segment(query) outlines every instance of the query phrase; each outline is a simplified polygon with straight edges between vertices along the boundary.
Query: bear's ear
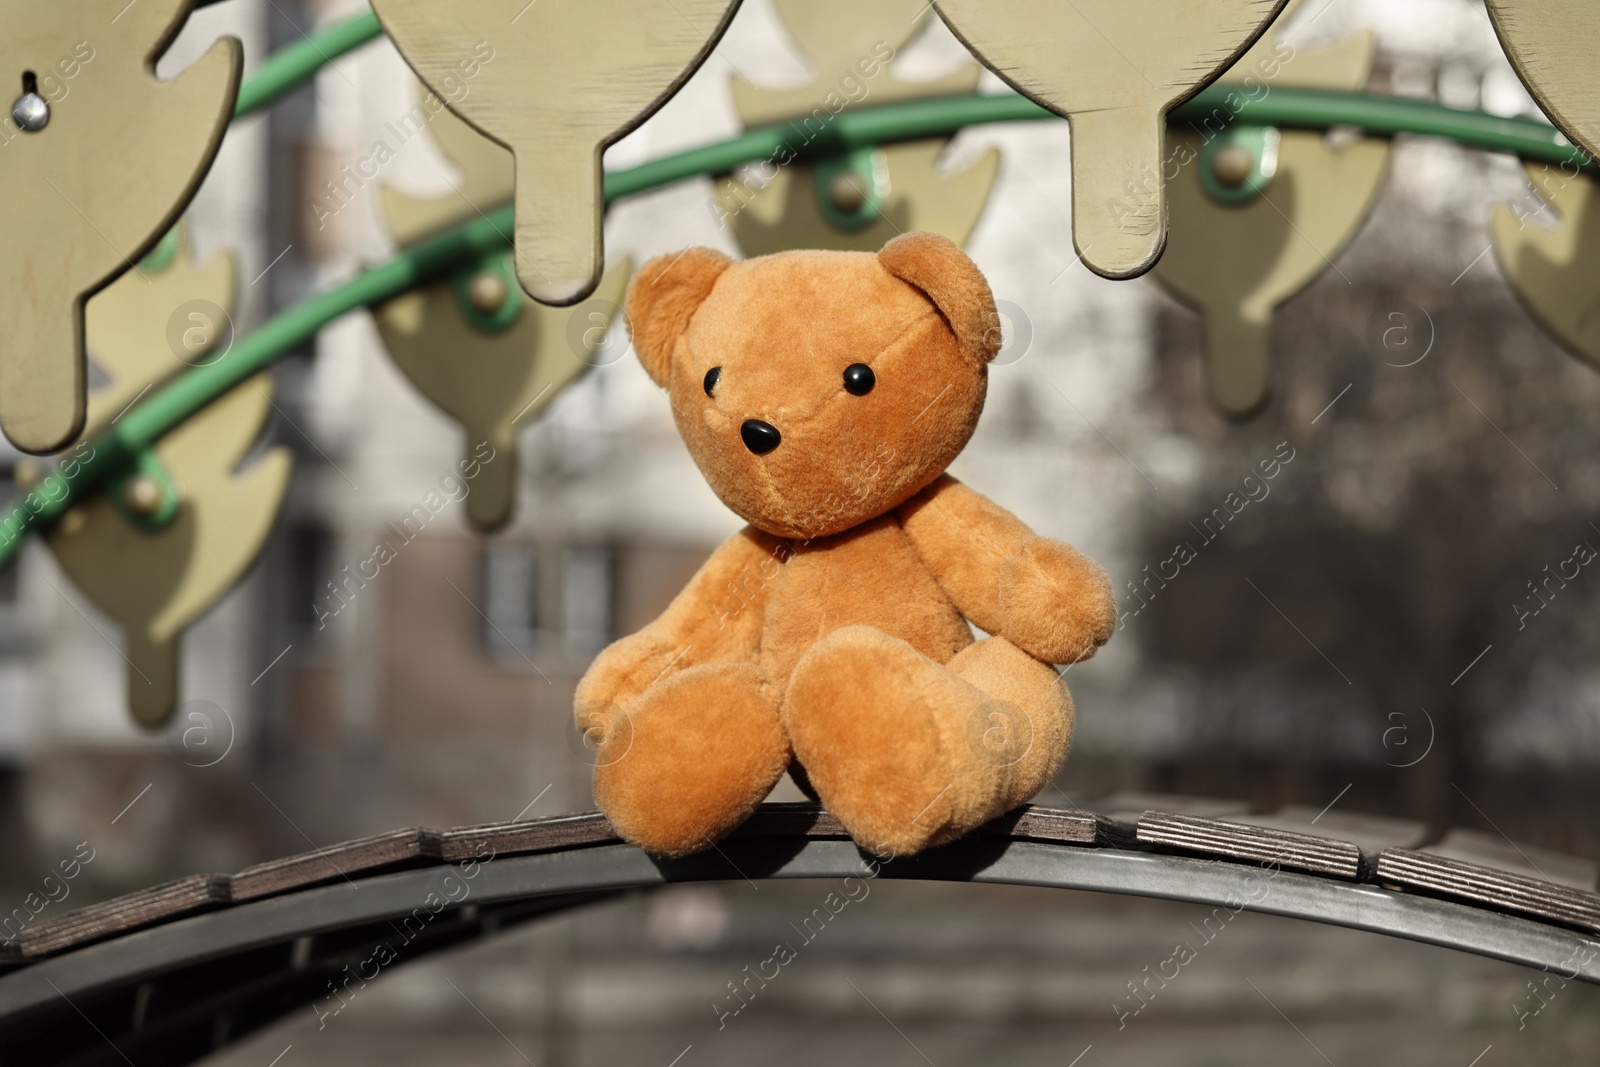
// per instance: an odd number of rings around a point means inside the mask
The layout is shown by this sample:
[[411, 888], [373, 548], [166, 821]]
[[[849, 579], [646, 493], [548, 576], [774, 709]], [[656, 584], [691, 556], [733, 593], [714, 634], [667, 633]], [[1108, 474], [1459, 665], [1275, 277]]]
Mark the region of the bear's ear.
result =
[[693, 247], [679, 254], [659, 257], [646, 263], [634, 278], [627, 295], [625, 311], [635, 352], [649, 375], [660, 386], [667, 387], [670, 376], [670, 363], [677, 338], [687, 329], [693, 315], [709, 294], [716, 281], [732, 261], [725, 255], [705, 247]]
[[988, 363], [999, 351], [1001, 340], [1000, 322], [991, 291], [984, 277], [969, 257], [954, 243], [945, 237], [926, 232], [911, 232], [896, 237], [885, 244], [877, 256], [881, 265], [893, 275], [924, 293], [938, 308], [950, 325], [964, 354], [980, 367]]

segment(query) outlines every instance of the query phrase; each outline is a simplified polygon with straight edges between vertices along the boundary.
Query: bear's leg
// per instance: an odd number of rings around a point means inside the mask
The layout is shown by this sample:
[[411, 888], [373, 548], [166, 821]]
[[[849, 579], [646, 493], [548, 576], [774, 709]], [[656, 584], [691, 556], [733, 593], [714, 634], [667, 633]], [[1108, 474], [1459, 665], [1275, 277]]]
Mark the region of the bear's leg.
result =
[[1074, 720], [1074, 708], [1069, 691], [1053, 667], [1034, 658], [1004, 638], [991, 637], [969, 646], [954, 657], [946, 668], [985, 691], [987, 699], [970, 727], [978, 732], [968, 736], [981, 760], [996, 767], [1000, 774], [998, 815], [1025, 803], [1043, 789], [1064, 761], [1070, 744]]
[[863, 846], [880, 854], [907, 855], [962, 835], [1030, 798], [1060, 765], [1070, 738], [1072, 706], [1053, 670], [999, 637], [979, 642], [941, 666], [905, 642], [863, 625], [836, 630], [810, 649], [793, 671], [782, 710], [795, 752], [824, 804]]
[[756, 666], [744, 664], [705, 664], [680, 671], [651, 686], [608, 724], [598, 749], [593, 788], [597, 803], [623, 838], [658, 856], [677, 857], [704, 850], [743, 822], [771, 791], [791, 761], [791, 751], [779, 718], [779, 695]]

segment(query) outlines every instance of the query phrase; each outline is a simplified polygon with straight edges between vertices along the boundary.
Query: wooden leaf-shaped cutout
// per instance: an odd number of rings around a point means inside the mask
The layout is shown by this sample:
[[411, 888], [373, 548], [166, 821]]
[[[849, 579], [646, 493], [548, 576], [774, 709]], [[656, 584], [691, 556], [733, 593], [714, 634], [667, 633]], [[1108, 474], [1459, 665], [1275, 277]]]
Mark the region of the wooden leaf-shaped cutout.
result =
[[512, 151], [516, 159], [515, 271], [523, 288], [538, 301], [558, 306], [576, 303], [594, 291], [603, 270], [601, 152], [664, 104], [709, 54], [738, 5], [738, 0], [585, 0], [581, 3], [519, 0], [478, 0], [472, 3], [445, 3], [438, 0], [379, 0], [373, 5], [384, 27], [419, 77], [474, 126]]
[[[420, 392], [464, 427], [464, 466], [476, 470], [466, 502], [468, 520], [487, 533], [505, 524], [513, 514], [518, 481], [515, 430], [538, 415], [564, 388], [592, 365], [602, 339], [622, 301], [632, 264], [625, 260], [607, 270], [595, 295], [575, 308], [555, 309], [523, 301], [512, 291], [505, 295], [518, 306], [491, 327], [469, 321], [462, 308], [459, 279], [449, 279], [424, 286], [375, 309], [375, 321], [389, 354]], [[430, 132], [458, 171], [453, 192], [436, 197], [415, 196], [385, 186], [380, 201], [392, 234], [403, 246], [477, 215], [476, 204], [502, 202], [512, 191], [512, 156], [507, 150], [447, 111], [438, 111], [429, 123]]]
[[[243, 471], [236, 470], [259, 436], [271, 406], [272, 378], [264, 373], [239, 386], [163, 438], [154, 452], [179, 491], [180, 505], [171, 523], [152, 531], [135, 524], [106, 493], [73, 507], [45, 537], [62, 567], [77, 586], [124, 630], [130, 712], [142, 726], [160, 727], [176, 708], [179, 671], [178, 644], [183, 629], [206, 611], [243, 576], [264, 544], [288, 486], [291, 466], [289, 449], [270, 447]], [[131, 328], [140, 321], [163, 321], [198, 294], [232, 295], [234, 267], [225, 256], [196, 270], [183, 252], [165, 269], [123, 278], [91, 303], [89, 344], [111, 381], [89, 398], [96, 423], [114, 418], [127, 403], [121, 398], [169, 375], [173, 360], [165, 329]]]
[[[1203, 315], [1207, 387], [1214, 403], [1230, 416], [1241, 417], [1256, 411], [1267, 399], [1270, 376], [1270, 330], [1273, 310], [1326, 271], [1364, 223], [1388, 172], [1389, 142], [1369, 139], [1337, 149], [1320, 132], [1287, 130], [1276, 138], [1276, 174], [1262, 194], [1244, 204], [1223, 204], [1205, 189], [1202, 170], [1211, 160], [1201, 154], [1201, 138], [1193, 133], [1174, 134], [1174, 145], [1183, 149], [1181, 173], [1168, 186], [1171, 227], [1168, 249], [1153, 273], [1165, 288]], [[1289, 85], [1328, 89], [1355, 90], [1367, 82], [1376, 49], [1372, 34], [1363, 32], [1319, 50], [1297, 50], [1282, 45], [1276, 32], [1270, 32], [1218, 81], [1243, 86]], [[1277, 25], [1284, 25], [1303, 1], [1294, 0]]]
[[[960, 171], [943, 173], [937, 163], [949, 141], [943, 138], [885, 146], [872, 155], [871, 171], [882, 190], [862, 212], [865, 222], [846, 226], [827, 216], [820, 201], [816, 165], [798, 162], [779, 168], [757, 190], [737, 176], [719, 180], [720, 221], [730, 226], [741, 248], [752, 257], [802, 247], [875, 252], [897, 234], [917, 230], [938, 233], [964, 245], [981, 215], [999, 170], [999, 150], [990, 150]], [[876, 106], [913, 99], [972, 92], [982, 71], [973, 64], [926, 83], [903, 81], [890, 74], [888, 62], [925, 27], [932, 11], [925, 0], [882, 0], [866, 6], [852, 0], [776, 0], [779, 17], [811, 62], [815, 77], [804, 86], [774, 90], [758, 87], [735, 75], [731, 85], [737, 112], [748, 127], [813, 116], [820, 107], [827, 116], [855, 104]]]
[[270, 406], [271, 376], [262, 374], [235, 389], [165, 438], [155, 451], [181, 489], [182, 504], [174, 521], [156, 532], [143, 530], [130, 521], [106, 495], [98, 496], [75, 507], [46, 538], [64, 570], [92, 601], [121, 625], [127, 638], [129, 710], [141, 725], [157, 728], [170, 718], [177, 701], [177, 643], [184, 627], [198, 618], [244, 575], [264, 543], [289, 483], [291, 460], [288, 448], [273, 446], [240, 475], [234, 470], [259, 433]]
[[1541, 164], [1527, 164], [1525, 169], [1538, 194], [1561, 216], [1555, 229], [1525, 218], [1526, 212], [1496, 207], [1491, 228], [1496, 255], [1516, 294], [1543, 328], [1567, 349], [1596, 369], [1600, 369], [1600, 186], [1587, 174], [1569, 175]]
[[539, 414], [565, 387], [593, 365], [599, 346], [622, 302], [632, 263], [625, 259], [608, 267], [595, 294], [574, 308], [551, 308], [524, 301], [509, 326], [490, 333], [466, 320], [454, 282], [424, 286], [375, 309], [375, 322], [391, 357], [421, 393], [464, 428], [464, 464], [475, 470], [466, 500], [468, 519], [485, 533], [503, 526], [513, 515], [518, 477], [515, 437], [518, 428]]
[[221, 255], [200, 266], [188, 250], [185, 227], [180, 223], [173, 233], [174, 246], [170, 261], [157, 268], [142, 266], [91, 298], [86, 309], [88, 355], [107, 381], [89, 395], [86, 439], [93, 438], [127, 407], [158, 384], [216, 355], [212, 345], [231, 342], [232, 326], [229, 312], [236, 300], [236, 274], [231, 258]]
[[1487, 0], [1488, 11], [1504, 50], [1525, 86], [1548, 117], [1592, 159], [1600, 153], [1600, 82], [1595, 75], [1594, 42], [1600, 38], [1600, 5], [1582, 0]]
[[1106, 278], [1130, 278], [1147, 272], [1163, 254], [1167, 221], [1163, 184], [1165, 115], [1231, 65], [1281, 9], [1284, 0], [933, 0], [943, 19], [975, 55], [1018, 91], [1071, 121], [1074, 243], [1085, 264]]
[[193, 0], [109, 0], [91, 5], [0, 0], [0, 77], [12, 88], [0, 91], [0, 102], [8, 111], [29, 76], [49, 106], [49, 123], [35, 132], [22, 132], [10, 121], [0, 131], [0, 201], [8, 205], [0, 225], [0, 321], [0, 428], [20, 450], [49, 453], [70, 443], [83, 429], [85, 414], [84, 301], [126, 271], [175, 222], [209, 167], [232, 115], [241, 64], [239, 43], [223, 37], [171, 82], [156, 79], [153, 66], [187, 16]]

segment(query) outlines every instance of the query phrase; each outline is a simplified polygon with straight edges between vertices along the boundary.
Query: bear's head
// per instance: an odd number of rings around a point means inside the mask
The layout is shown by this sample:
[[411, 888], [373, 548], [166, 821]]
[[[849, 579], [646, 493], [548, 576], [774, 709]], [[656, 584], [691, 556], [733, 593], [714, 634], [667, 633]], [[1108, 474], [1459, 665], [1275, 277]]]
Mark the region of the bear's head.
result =
[[710, 249], [695, 248], [645, 264], [629, 291], [626, 309], [635, 351], [650, 376], [667, 391], [680, 432], [713, 490], [733, 510], [757, 529], [786, 538], [811, 538], [841, 532], [893, 509], [936, 479], [968, 442], [985, 401], [988, 363], [999, 349], [1000, 329], [991, 290], [974, 264], [954, 243], [930, 233], [908, 233], [892, 240], [878, 253], [795, 250], [737, 263]]

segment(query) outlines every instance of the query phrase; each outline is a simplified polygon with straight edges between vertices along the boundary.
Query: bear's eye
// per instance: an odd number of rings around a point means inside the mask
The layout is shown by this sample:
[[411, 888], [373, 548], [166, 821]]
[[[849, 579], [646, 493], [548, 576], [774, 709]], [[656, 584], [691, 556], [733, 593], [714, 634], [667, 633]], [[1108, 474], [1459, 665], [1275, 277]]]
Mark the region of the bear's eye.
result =
[[715, 388], [720, 379], [721, 373], [721, 367], [713, 367], [706, 374], [703, 381], [703, 386], [705, 394], [709, 397], [713, 397]]
[[870, 392], [875, 386], [875, 374], [869, 366], [859, 363], [850, 365], [844, 372], [843, 381], [845, 390], [855, 396], [863, 396]]

